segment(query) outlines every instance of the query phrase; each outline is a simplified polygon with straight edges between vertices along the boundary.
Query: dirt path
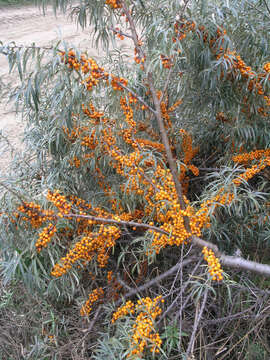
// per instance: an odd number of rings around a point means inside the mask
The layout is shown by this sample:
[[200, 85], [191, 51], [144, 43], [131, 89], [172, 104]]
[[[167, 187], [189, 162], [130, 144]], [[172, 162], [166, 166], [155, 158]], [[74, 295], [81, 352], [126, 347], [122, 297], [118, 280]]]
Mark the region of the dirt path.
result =
[[[40, 10], [32, 5], [27, 7], [9, 8], [0, 8], [0, 40], [5, 44], [15, 41], [17, 45], [30, 45], [34, 42], [37, 46], [46, 46], [60, 39], [61, 37], [78, 48], [83, 49], [87, 49], [88, 54], [98, 56], [97, 49], [91, 48], [90, 43], [90, 30], [81, 31], [70, 19], [61, 15], [55, 17], [52, 10], [47, 10], [45, 18]], [[0, 131], [8, 140], [15, 149], [20, 149], [23, 129], [23, 125], [19, 116], [15, 114], [13, 106], [7, 103], [7, 99], [3, 98], [0, 101]], [[12, 73], [10, 76], [7, 60], [4, 56], [0, 54], [0, 78], [6, 83], [17, 80]], [[0, 140], [0, 172], [7, 168], [11, 157], [10, 150], [7, 149], [4, 142]]]

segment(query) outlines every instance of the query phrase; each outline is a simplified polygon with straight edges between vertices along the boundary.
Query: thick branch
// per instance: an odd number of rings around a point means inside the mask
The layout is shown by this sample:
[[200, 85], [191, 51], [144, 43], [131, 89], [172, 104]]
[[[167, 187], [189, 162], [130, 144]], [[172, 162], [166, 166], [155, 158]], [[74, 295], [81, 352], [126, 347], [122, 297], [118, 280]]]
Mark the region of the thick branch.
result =
[[170, 146], [169, 141], [166, 130], [164, 124], [160, 107], [159, 99], [158, 98], [154, 86], [152, 73], [148, 73], [148, 78], [151, 94], [154, 102], [155, 108], [155, 113], [162, 139], [162, 142], [165, 148], [167, 158], [172, 175], [176, 190], [178, 197], [179, 203], [181, 207], [182, 211], [186, 209], [186, 204], [185, 204], [183, 195], [182, 186], [178, 178], [178, 174], [174, 158], [173, 157]]
[[270, 265], [260, 263], [249, 260], [247, 260], [241, 257], [236, 256], [232, 256], [226, 255], [221, 252], [220, 251], [216, 245], [208, 242], [198, 237], [192, 235], [191, 239], [192, 243], [202, 248], [206, 246], [207, 247], [213, 250], [216, 256], [220, 258], [221, 265], [222, 264], [230, 268], [235, 268], [240, 270], [250, 271], [269, 277], [270, 275]]
[[247, 260], [241, 257], [231, 256], [222, 254], [220, 257], [220, 262], [224, 265], [230, 268], [235, 268], [241, 270], [249, 271], [257, 273], [261, 275], [268, 276], [270, 276], [270, 266], [266, 264], [258, 263], [253, 261]]

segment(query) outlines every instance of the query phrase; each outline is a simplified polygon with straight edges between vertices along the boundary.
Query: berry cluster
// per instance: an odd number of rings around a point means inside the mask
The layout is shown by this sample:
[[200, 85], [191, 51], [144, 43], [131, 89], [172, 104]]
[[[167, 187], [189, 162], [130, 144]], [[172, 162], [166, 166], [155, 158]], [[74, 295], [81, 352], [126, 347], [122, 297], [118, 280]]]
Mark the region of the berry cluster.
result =
[[180, 177], [179, 179], [182, 185], [184, 194], [187, 194], [189, 185], [189, 177], [185, 175], [188, 169], [194, 174], [192, 175], [198, 176], [199, 174], [199, 169], [195, 166], [191, 164], [191, 160], [195, 157], [199, 149], [198, 147], [194, 148], [193, 148], [191, 135], [185, 130], [184, 129], [180, 129], [179, 131], [183, 138], [182, 143], [182, 149], [184, 156], [184, 157], [183, 161], [185, 165], [181, 164], [180, 171]]
[[240, 185], [243, 181], [247, 181], [246, 182], [264, 169], [268, 166], [270, 165], [270, 157], [266, 157], [268, 158], [263, 159], [262, 158], [258, 164], [255, 164], [251, 167], [247, 169], [246, 170], [243, 174], [239, 175], [237, 178], [233, 179], [233, 183], [236, 185]]
[[79, 158], [78, 160], [78, 157], [74, 156], [73, 159], [69, 160], [69, 162], [71, 166], [76, 166], [74, 167], [79, 168], [81, 166], [81, 162]]
[[223, 123], [228, 122], [229, 122], [229, 119], [225, 116], [224, 112], [218, 112], [216, 115], [216, 120], [218, 121], [225, 122]]
[[[266, 94], [264, 88], [263, 90], [262, 82], [267, 75], [268, 71], [270, 67], [269, 63], [265, 64], [263, 70], [264, 68], [265, 73], [261, 73], [257, 74], [252, 70], [250, 66], [246, 65], [241, 56], [236, 54], [236, 51], [227, 50], [224, 52], [220, 49], [221, 51], [216, 55], [217, 59], [223, 57], [225, 61], [231, 65], [232, 71], [228, 76], [231, 80], [234, 78], [238, 78], [240, 72], [241, 77], [247, 82], [247, 87], [250, 92], [255, 90], [258, 95], [262, 95], [264, 99], [266, 106], [270, 106], [270, 97]], [[268, 116], [268, 113], [264, 107], [259, 107], [257, 110], [259, 114], [265, 117]], [[242, 111], [245, 112], [249, 112], [249, 109], [243, 108]], [[242, 100], [246, 103], [246, 97]]]
[[[226, 35], [226, 30], [218, 28], [215, 36], [211, 36], [203, 25], [198, 27], [197, 35], [201, 37], [204, 43], [208, 43], [209, 47], [214, 55], [217, 59], [223, 58], [226, 63], [226, 69], [229, 65], [231, 68], [231, 72], [227, 74], [227, 79], [239, 78], [239, 73], [243, 79], [247, 82], [247, 88], [251, 91], [255, 90], [257, 94], [262, 95], [266, 106], [262, 106], [257, 109], [257, 111], [260, 115], [266, 117], [270, 115], [266, 108], [270, 106], [270, 96], [265, 93], [262, 84], [264, 79], [270, 71], [270, 63], [266, 63], [263, 68], [264, 72], [257, 74], [243, 60], [236, 52], [229, 49], [225, 49], [220, 45], [224, 44], [224, 38]], [[176, 39], [181, 40], [185, 39], [187, 31], [195, 31], [196, 27], [194, 23], [183, 19], [181, 21], [175, 23], [174, 28], [176, 35], [173, 39], [173, 42], [176, 42]], [[242, 110], [244, 112], [250, 112], [245, 106]], [[221, 73], [221, 80], [224, 76], [223, 70]]]
[[121, 39], [119, 40], [124, 40], [124, 36], [120, 29], [117, 27], [114, 29], [114, 33], [116, 34], [117, 38]]
[[199, 149], [198, 147], [194, 148], [193, 149], [192, 142], [192, 138], [190, 134], [186, 131], [184, 129], [180, 129], [179, 131], [183, 136], [182, 146], [184, 154], [184, 162], [187, 166], [197, 153], [198, 153]]
[[138, 43], [138, 47], [139, 48], [135, 47], [134, 52], [134, 60], [137, 64], [141, 64], [140, 65], [141, 70], [144, 70], [144, 64], [146, 60], [146, 57], [145, 56], [141, 54], [140, 48], [142, 44], [142, 43], [140, 40]]
[[173, 67], [173, 64], [172, 59], [162, 54], [160, 56], [161, 59], [162, 65], [165, 69], [169, 69]]
[[182, 40], [186, 37], [187, 32], [192, 31], [194, 31], [196, 26], [194, 22], [187, 21], [184, 19], [180, 20], [182, 21], [177, 21], [174, 25], [174, 27], [175, 37], [172, 38], [173, 42], [176, 42], [177, 40], [181, 41]]
[[122, 8], [122, 5], [120, 0], [106, 0], [105, 3], [111, 7], [113, 9], [117, 9]]
[[[163, 144], [161, 143], [152, 141], [148, 139], [143, 139], [139, 138], [136, 140], [139, 145], [142, 149], [147, 147], [151, 149], [155, 149], [160, 152], [163, 153], [165, 150], [165, 148]], [[151, 163], [149, 165], [150, 167], [153, 163], [153, 161], [152, 160]]]
[[[91, 232], [86, 236], [83, 237], [80, 241], [76, 243], [73, 249], [71, 249], [65, 257], [61, 258], [61, 262], [55, 265], [51, 273], [54, 277], [60, 277], [66, 273], [71, 268], [73, 264], [79, 260], [82, 260], [85, 264], [93, 259], [96, 254], [97, 260], [100, 268], [104, 268], [107, 264], [109, 257], [109, 253], [111, 249], [115, 244], [116, 240], [120, 237], [121, 233], [117, 227], [113, 226], [107, 226], [101, 225], [96, 233]], [[87, 220], [88, 224], [92, 224], [91, 220]]]
[[237, 163], [241, 163], [245, 164], [251, 161], [256, 159], [257, 160], [261, 159], [263, 157], [269, 157], [270, 155], [270, 149], [264, 149], [262, 150], [255, 150], [251, 152], [247, 153], [243, 153], [235, 156], [233, 156], [232, 160]]
[[162, 342], [158, 332], [156, 332], [154, 323], [156, 318], [160, 315], [162, 311], [159, 305], [160, 302], [165, 302], [160, 295], [152, 300], [151, 298], [147, 297], [137, 301], [136, 305], [131, 301], [126, 302], [126, 304], [119, 308], [113, 315], [112, 319], [112, 323], [115, 323], [115, 321], [129, 314], [129, 315], [133, 316], [137, 315], [134, 322], [131, 339], [131, 349], [128, 355], [129, 358], [136, 357], [142, 357], [145, 350], [150, 350], [154, 354], [159, 353]]
[[63, 195], [61, 195], [59, 190], [52, 192], [49, 190], [47, 194], [47, 200], [51, 202], [57, 207], [59, 211], [58, 216], [61, 217], [70, 213], [72, 205], [70, 204], [72, 203], [68, 203], [66, 197]]
[[163, 119], [164, 119], [164, 125], [166, 129], [170, 129], [172, 128], [172, 124], [169, 113], [168, 109], [168, 105], [167, 102], [163, 101], [161, 101], [160, 106], [161, 111]]
[[171, 106], [170, 107], [168, 110], [169, 113], [175, 111], [177, 107], [181, 104], [182, 104], [183, 101], [184, 100], [180, 99], [178, 100]]
[[126, 302], [125, 305], [122, 306], [118, 308], [116, 312], [113, 313], [112, 319], [112, 323], [114, 323], [119, 319], [127, 315], [128, 314], [132, 314], [132, 316], [135, 312], [135, 306], [133, 302], [129, 300], [129, 301]]
[[108, 298], [115, 300], [114, 301], [118, 300], [121, 294], [122, 285], [119, 283], [116, 277], [117, 276], [114, 276], [112, 271], [108, 271], [107, 275], [108, 289], [108, 290], [107, 294]]
[[19, 218], [19, 217], [22, 212], [25, 215], [21, 217], [21, 221], [29, 222], [33, 228], [39, 228], [47, 221], [52, 221], [54, 218], [54, 211], [50, 210], [45, 210], [41, 208], [41, 206], [32, 202], [24, 202], [22, 205], [17, 208], [17, 212], [14, 213], [15, 218]]
[[265, 72], [270, 73], [270, 62], [269, 62], [265, 64], [263, 68]]
[[109, 85], [109, 77], [111, 77], [111, 85], [114, 90], [124, 91], [122, 85], [127, 86], [128, 81], [120, 76], [120, 78], [113, 75], [113, 74], [109, 75], [109, 73], [105, 72], [103, 67], [99, 67], [95, 60], [91, 58], [87, 58], [86, 55], [82, 54], [79, 59], [76, 55], [74, 50], [70, 50], [67, 54], [63, 51], [60, 52], [61, 58], [63, 63], [68, 64], [69, 68], [77, 71], [81, 71], [82, 74], [87, 76], [82, 80], [82, 84], [85, 84], [87, 90], [91, 91], [94, 86], [97, 86], [100, 80], [105, 80]]
[[102, 288], [100, 287], [95, 289], [89, 294], [89, 295], [88, 299], [82, 307], [81, 306], [80, 312], [81, 316], [88, 316], [92, 310], [93, 306], [94, 303], [101, 302], [104, 295], [104, 292]]
[[221, 266], [218, 258], [216, 258], [214, 252], [206, 247], [204, 247], [202, 251], [202, 252], [204, 255], [204, 260], [207, 261], [209, 269], [209, 273], [214, 281], [221, 281], [223, 278]]
[[78, 59], [74, 50], [70, 50], [67, 54], [63, 51], [60, 52], [61, 58], [63, 63], [68, 64], [69, 68], [77, 71], [81, 71], [83, 75], [87, 75], [82, 82], [86, 87], [87, 90], [92, 90], [92, 88], [98, 84], [100, 80], [108, 80], [109, 74], [104, 72], [104, 68], [98, 66], [95, 60], [91, 58], [87, 58], [84, 54]]
[[94, 105], [90, 102], [87, 107], [83, 103], [82, 105], [82, 109], [85, 114], [91, 119], [97, 120], [92, 123], [95, 125], [96, 125], [100, 123], [100, 118], [101, 120], [104, 116], [104, 112], [100, 112], [95, 109]]
[[56, 232], [56, 226], [51, 223], [49, 223], [49, 225], [43, 229], [41, 233], [40, 233], [35, 245], [37, 250], [37, 252], [39, 252], [45, 247], [47, 247], [48, 243], [49, 243]]
[[125, 85], [123, 86], [127, 86], [128, 82], [128, 80], [127, 80], [122, 77], [120, 77], [120, 78], [113, 75], [111, 75], [111, 85], [113, 89], [113, 90], [122, 91], [124, 90], [122, 86], [119, 84]]

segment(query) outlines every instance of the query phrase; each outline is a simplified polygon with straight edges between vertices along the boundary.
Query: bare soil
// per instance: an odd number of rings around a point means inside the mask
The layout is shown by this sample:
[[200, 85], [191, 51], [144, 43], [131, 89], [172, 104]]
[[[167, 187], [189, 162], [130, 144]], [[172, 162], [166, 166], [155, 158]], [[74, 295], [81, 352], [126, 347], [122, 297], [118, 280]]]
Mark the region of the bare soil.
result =
[[[87, 49], [88, 54], [96, 57], [101, 55], [96, 49], [91, 47], [90, 35], [91, 29], [81, 30], [67, 16], [59, 15], [55, 16], [52, 9], [48, 9], [45, 17], [39, 8], [34, 6], [22, 6], [24, 7], [0, 8], [0, 40], [5, 44], [13, 41], [18, 45], [30, 45], [34, 43], [38, 46], [49, 46], [60, 39], [64, 39], [69, 43], [83, 50]], [[3, 97], [0, 100], [0, 131], [8, 140], [15, 150], [20, 150], [22, 146], [21, 140], [24, 126], [21, 120], [20, 114], [15, 113], [13, 104], [8, 103], [7, 98]], [[9, 74], [9, 69], [7, 60], [4, 56], [0, 54], [0, 78], [5, 84], [12, 83], [17, 83], [16, 74]], [[0, 142], [0, 173], [4, 171], [8, 166], [12, 157], [10, 150], [5, 144], [1, 135]]]

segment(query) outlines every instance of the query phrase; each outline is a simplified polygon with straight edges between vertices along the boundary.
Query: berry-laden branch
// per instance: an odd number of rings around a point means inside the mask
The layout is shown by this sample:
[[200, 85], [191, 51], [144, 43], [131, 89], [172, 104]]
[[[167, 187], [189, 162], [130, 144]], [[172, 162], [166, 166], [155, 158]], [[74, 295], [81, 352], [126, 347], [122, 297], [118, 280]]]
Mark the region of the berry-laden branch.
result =
[[[265, 264], [258, 263], [253, 261], [247, 260], [241, 257], [232, 256], [226, 255], [219, 251], [218, 247], [214, 244], [208, 242], [196, 236], [192, 236], [192, 242], [199, 247], [204, 248], [206, 247], [213, 250], [215, 254], [219, 257], [222, 264], [230, 268], [234, 268], [249, 271], [270, 277], [270, 266]], [[83, 218], [98, 222], [118, 225], [135, 227], [153, 230], [153, 231], [170, 236], [169, 233], [161, 229], [151, 225], [142, 223], [123, 221], [119, 221], [112, 219], [101, 218], [92, 216], [84, 215], [68, 214], [63, 217], [69, 218], [73, 217], [78, 218]]]
[[[40, 206], [32, 203], [25, 203], [17, 209], [26, 215], [22, 219], [26, 221], [30, 220], [31, 224], [35, 228], [39, 227], [47, 221], [50, 221], [49, 225], [43, 229], [36, 244], [38, 252], [48, 245], [56, 231], [55, 223], [59, 219], [65, 218], [67, 219], [86, 220], [89, 227], [95, 224], [113, 224], [122, 227], [140, 228], [170, 237], [170, 233], [159, 227], [139, 222], [120, 220], [118, 215], [116, 219], [97, 216], [93, 216], [85, 214], [75, 214], [70, 212], [71, 206], [66, 203], [66, 199], [57, 192], [53, 194], [49, 192], [48, 196], [55, 204], [58, 208], [59, 212], [55, 212], [51, 210], [42, 210]], [[252, 261], [244, 259], [240, 257], [229, 256], [219, 251], [217, 246], [194, 235], [192, 237], [192, 243], [204, 249], [211, 249], [220, 260], [221, 264], [230, 268], [234, 268], [249, 271], [270, 277], [270, 266]], [[75, 253], [71, 251], [67, 258], [68, 262], [67, 269], [71, 267], [70, 265], [77, 259], [80, 246], [90, 246], [89, 251], [94, 251], [99, 244], [98, 240], [110, 236], [110, 229], [102, 228], [99, 232], [94, 234], [90, 234], [84, 238], [82, 240], [75, 249]], [[208, 261], [210, 268], [210, 273], [214, 279], [221, 280], [219, 277], [220, 272], [220, 268], [213, 255], [207, 254], [206, 260]], [[121, 233], [115, 227], [112, 232], [118, 239]], [[100, 253], [101, 259], [100, 264], [103, 268], [104, 263], [102, 248]], [[105, 244], [106, 248], [115, 245], [112, 239], [112, 243]], [[89, 244], [90, 238], [95, 238], [95, 243]], [[59, 276], [67, 271], [59, 270]], [[90, 260], [92, 256], [88, 254], [86, 259]], [[18, 218], [18, 213], [14, 213], [15, 217]], [[80, 199], [78, 203], [83, 203]]]

